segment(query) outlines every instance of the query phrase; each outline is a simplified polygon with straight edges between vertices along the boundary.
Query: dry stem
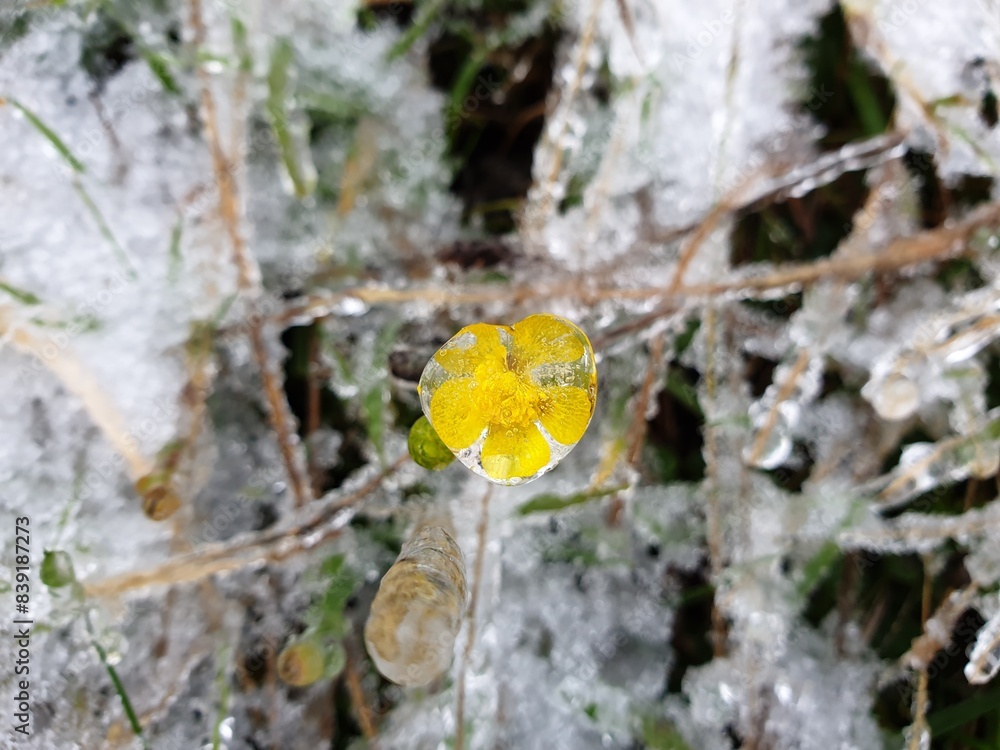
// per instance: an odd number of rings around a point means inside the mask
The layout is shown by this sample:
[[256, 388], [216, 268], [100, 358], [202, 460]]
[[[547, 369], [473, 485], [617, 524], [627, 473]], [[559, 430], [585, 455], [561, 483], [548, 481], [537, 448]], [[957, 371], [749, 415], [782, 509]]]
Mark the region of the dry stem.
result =
[[[704, 452], [705, 458], [708, 502], [707, 515], [707, 529], [710, 564], [713, 585], [717, 585], [722, 571], [722, 535], [717, 462], [717, 446], [714, 426], [706, 422], [704, 437]], [[704, 320], [706, 345], [705, 388], [708, 402], [714, 402], [716, 394], [715, 352], [717, 331], [716, 310], [710, 306], [705, 312]], [[712, 623], [713, 656], [720, 657], [725, 654], [725, 624], [718, 606], [718, 595], [713, 598], [711, 618]]]
[[359, 725], [365, 738], [372, 748], [372, 740], [377, 736], [377, 731], [372, 719], [373, 712], [368, 704], [361, 681], [357, 662], [353, 654], [354, 648], [346, 648], [345, 680], [357, 717]]
[[[69, 348], [61, 348], [52, 337], [17, 319], [16, 313], [8, 306], [0, 306], [0, 341], [8, 341], [17, 349], [36, 358], [56, 376], [66, 390], [78, 397], [90, 417], [108, 441], [126, 462], [131, 479], [135, 481], [153, 471], [153, 462], [138, 451], [124, 418], [110, 397], [94, 376], [76, 357]], [[46, 351], [50, 348], [56, 351], [53, 356], [47, 356]]]
[[[251, 306], [247, 328], [252, 350], [260, 372], [271, 423], [276, 435], [282, 458], [297, 507], [312, 499], [311, 489], [298, 457], [291, 429], [293, 418], [284, 395], [277, 368], [270, 358], [263, 332], [263, 321], [253, 313], [253, 308], [261, 295], [260, 276], [255, 260], [247, 248], [241, 228], [241, 206], [235, 178], [239, 164], [231, 161], [224, 151], [219, 136], [217, 109], [211, 90], [211, 81], [205, 66], [199, 65], [197, 70], [200, 86], [200, 96], [205, 132], [212, 158], [214, 174], [219, 198], [219, 212], [227, 231], [238, 276], [238, 287]], [[194, 31], [194, 45], [199, 49], [204, 45], [205, 29], [201, 9], [201, 0], [190, 0], [190, 23]], [[240, 144], [230, 144], [236, 154], [241, 152]]]
[[[918, 750], [921, 746], [921, 738], [924, 732], [929, 732], [926, 716], [928, 705], [928, 690], [929, 676], [927, 663], [925, 662], [919, 666], [917, 691], [914, 720], [911, 726], [911, 733], [908, 744], [908, 750]], [[924, 557], [924, 577], [922, 593], [921, 620], [925, 628], [930, 615], [932, 588], [932, 576], [930, 570], [930, 560]]]
[[811, 358], [808, 349], [802, 349], [791, 371], [779, 390], [767, 416], [765, 424], [757, 434], [753, 444], [748, 462], [752, 466], [757, 465], [763, 454], [770, 436], [777, 424], [781, 405], [790, 398], [795, 389], [798, 380], [807, 368]]
[[[537, 222], [531, 221], [535, 226], [527, 226], [529, 236], [548, 216], [553, 204], [553, 187], [563, 166], [563, 149], [560, 144], [564, 139], [567, 127], [565, 118], [562, 126], [556, 135], [550, 137], [547, 130], [540, 148], [552, 153], [552, 167], [537, 187], [541, 194], [538, 205], [534, 207], [529, 207], [529, 218], [537, 218]], [[568, 113], [579, 90], [588, 64], [588, 52], [596, 37], [602, 0], [591, 0], [592, 6], [578, 44], [575, 49], [574, 74], [557, 106]]]
[[309, 515], [305, 520], [294, 526], [247, 535], [228, 543], [212, 545], [143, 571], [134, 572], [85, 584], [85, 594], [96, 596], [120, 595], [129, 591], [160, 585], [171, 585], [200, 580], [213, 574], [239, 569], [263, 562], [278, 561], [315, 548], [338, 535], [353, 515], [352, 507], [380, 486], [386, 477], [393, 473], [410, 458], [405, 455], [357, 490], [344, 497], [334, 499]]
[[686, 304], [710, 302], [720, 297], [746, 298], [765, 292], [772, 294], [797, 290], [824, 279], [856, 280], [870, 273], [898, 272], [926, 262], [941, 261], [962, 254], [975, 231], [1000, 223], [1000, 203], [993, 203], [974, 211], [962, 221], [953, 226], [929, 230], [891, 242], [878, 254], [836, 256], [807, 263], [791, 263], [775, 267], [763, 266], [767, 270], [758, 276], [733, 273], [717, 283], [679, 284], [676, 289], [660, 286], [618, 288], [589, 285], [589, 276], [573, 278], [550, 284], [499, 287], [495, 285], [467, 286], [457, 289], [442, 287], [413, 287], [401, 289], [373, 286], [353, 287], [328, 295], [315, 295], [286, 309], [275, 319], [279, 325], [288, 325], [292, 320], [313, 319], [329, 314], [332, 308], [345, 299], [356, 299], [370, 305], [391, 305], [418, 302], [439, 306], [480, 306], [487, 303], [502, 302], [514, 305], [539, 299], [572, 298], [583, 304], [592, 304], [606, 300], [635, 301], [660, 300], [665, 304], [647, 319], [652, 320], [675, 312]]

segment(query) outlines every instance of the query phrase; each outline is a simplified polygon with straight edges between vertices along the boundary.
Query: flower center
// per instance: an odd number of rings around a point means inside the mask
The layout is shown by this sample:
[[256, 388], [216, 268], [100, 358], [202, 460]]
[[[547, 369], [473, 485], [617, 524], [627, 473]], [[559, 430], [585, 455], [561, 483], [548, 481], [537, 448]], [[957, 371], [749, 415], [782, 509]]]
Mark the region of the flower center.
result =
[[507, 368], [500, 371], [485, 365], [479, 365], [475, 377], [477, 406], [490, 424], [497, 424], [506, 427], [525, 427], [539, 419], [545, 395], [539, 388], [521, 378], [517, 373]]

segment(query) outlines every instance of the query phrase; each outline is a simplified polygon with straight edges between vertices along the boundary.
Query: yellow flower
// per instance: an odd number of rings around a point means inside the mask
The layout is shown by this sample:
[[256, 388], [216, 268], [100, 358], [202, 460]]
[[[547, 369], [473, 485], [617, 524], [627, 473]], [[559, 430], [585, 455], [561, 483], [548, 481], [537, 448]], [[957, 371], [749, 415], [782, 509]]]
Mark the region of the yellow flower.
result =
[[500, 483], [512, 483], [532, 478], [562, 458], [584, 435], [594, 410], [596, 391], [596, 371], [592, 349], [586, 335], [569, 321], [547, 314], [533, 315], [511, 326], [476, 324], [464, 328], [436, 353], [421, 379], [421, 397], [425, 412], [443, 442], [456, 454], [474, 445], [485, 434], [478, 457], [484, 476]]

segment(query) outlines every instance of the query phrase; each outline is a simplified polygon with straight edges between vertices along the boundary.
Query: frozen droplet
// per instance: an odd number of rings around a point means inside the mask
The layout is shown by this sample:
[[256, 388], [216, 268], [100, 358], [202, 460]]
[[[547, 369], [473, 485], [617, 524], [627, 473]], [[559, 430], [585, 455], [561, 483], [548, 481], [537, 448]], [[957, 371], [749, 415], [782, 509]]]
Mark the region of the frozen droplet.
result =
[[776, 412], [772, 417], [772, 409], [767, 408], [761, 401], [751, 406], [750, 413], [751, 422], [755, 428], [755, 439], [744, 449], [744, 459], [749, 465], [768, 470], [776, 468], [786, 462], [791, 455], [793, 446], [791, 433], [802, 411], [796, 403], [786, 401], [775, 407]]
[[350, 296], [346, 296], [333, 306], [333, 311], [338, 314], [350, 317], [360, 316], [366, 313], [369, 309], [367, 304], [362, 300], [356, 297]]
[[[930, 750], [931, 742], [931, 737], [929, 729], [922, 727], [918, 730], [911, 726], [904, 729], [905, 747], [910, 748], [917, 748], [917, 750]], [[912, 739], [914, 731], [919, 731], [920, 733], [915, 744]]]
[[899, 459], [899, 471], [904, 472], [909, 475], [912, 486], [911, 491], [917, 493], [930, 489], [936, 485], [945, 471], [941, 463], [933, 460], [935, 447], [933, 443], [922, 442], [909, 445], [904, 448]]
[[872, 384], [870, 390], [870, 400], [877, 413], [884, 419], [891, 421], [897, 421], [905, 419], [912, 415], [920, 405], [920, 389], [911, 379], [899, 374], [892, 374], [876, 384]]
[[780, 703], [787, 705], [791, 705], [794, 695], [794, 691], [788, 684], [782, 683], [777, 683], [774, 687], [774, 693]]
[[968, 473], [976, 479], [985, 480], [995, 476], [1000, 470], [1000, 451], [995, 443], [986, 443], [975, 441], [972, 445], [973, 456], [967, 465]]

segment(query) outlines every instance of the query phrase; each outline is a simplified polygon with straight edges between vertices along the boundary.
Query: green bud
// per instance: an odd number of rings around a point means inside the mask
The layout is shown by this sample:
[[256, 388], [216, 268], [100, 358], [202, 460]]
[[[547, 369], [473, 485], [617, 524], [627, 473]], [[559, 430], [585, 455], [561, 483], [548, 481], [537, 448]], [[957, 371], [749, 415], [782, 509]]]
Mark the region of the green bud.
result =
[[44, 550], [43, 557], [40, 569], [40, 577], [43, 584], [51, 588], [59, 588], [73, 583], [76, 579], [75, 573], [70, 556], [65, 551], [57, 550]]
[[414, 424], [410, 431], [408, 441], [409, 454], [418, 465], [431, 470], [442, 470], [453, 462], [455, 457], [449, 448], [443, 443], [431, 424], [425, 416], [421, 416]]
[[285, 683], [295, 686], [303, 686], [311, 684], [321, 678], [324, 672], [324, 656], [320, 644], [313, 638], [291, 641], [280, 653], [277, 660], [277, 669], [279, 676]]
[[280, 678], [287, 684], [299, 687], [311, 684], [321, 679], [333, 679], [341, 673], [346, 665], [346, 651], [341, 641], [320, 638], [313, 632], [307, 632], [288, 643], [280, 653], [277, 660], [277, 670]]

